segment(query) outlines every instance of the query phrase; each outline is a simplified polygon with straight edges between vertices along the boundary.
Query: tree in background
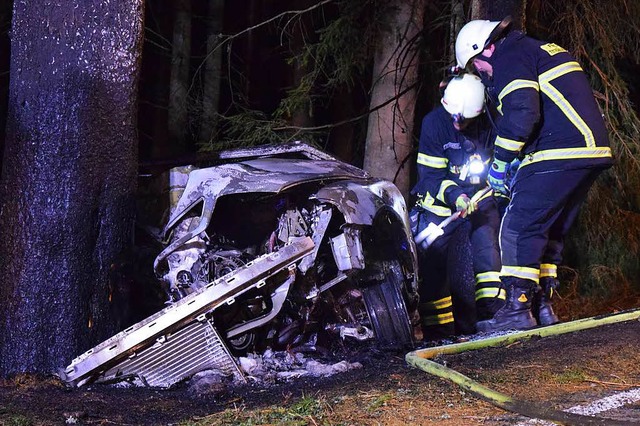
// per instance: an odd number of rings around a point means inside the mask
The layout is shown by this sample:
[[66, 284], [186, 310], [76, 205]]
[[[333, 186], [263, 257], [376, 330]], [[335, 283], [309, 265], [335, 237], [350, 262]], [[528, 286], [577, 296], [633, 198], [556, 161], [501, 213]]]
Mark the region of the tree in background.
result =
[[471, 0], [470, 15], [471, 19], [487, 19], [493, 21], [499, 21], [508, 16], [512, 16], [512, 27], [521, 30], [526, 20], [526, 0]]
[[190, 82], [191, 37], [192, 27], [191, 23], [192, 15], [191, 0], [174, 0], [173, 4], [174, 10], [173, 37], [172, 41], [171, 72], [169, 86], [168, 119], [168, 124], [170, 151], [175, 154], [184, 152], [188, 131], [188, 107], [189, 103], [188, 94]]
[[364, 160], [364, 168], [375, 176], [394, 182], [406, 198], [410, 188], [410, 170], [414, 162], [413, 135], [414, 114], [416, 101], [419, 56], [417, 40], [422, 30], [424, 10], [423, 2], [418, 0], [397, 0], [384, 5], [388, 12], [376, 45], [373, 67], [373, 80], [370, 101], [370, 110]]
[[220, 36], [223, 28], [224, 8], [224, 0], [208, 0], [208, 8], [206, 20], [206, 50], [207, 52], [204, 61], [204, 72], [202, 78], [201, 116], [199, 125], [198, 142], [198, 146], [204, 146], [217, 138], [217, 133], [220, 97], [220, 88], [222, 68], [222, 51], [219, 47]]
[[4, 150], [6, 114], [9, 82], [9, 48], [10, 44], [9, 39], [9, 34], [11, 26], [11, 16], [12, 6], [10, 2], [1, 2], [0, 5], [0, 171], [2, 168], [2, 154]]
[[75, 356], [122, 328], [126, 317], [127, 294], [116, 278], [118, 258], [131, 242], [137, 169], [136, 97], [143, 27], [142, 0], [92, 1], [61, 0], [41, 3], [15, 1], [14, 6], [11, 45], [11, 71], [6, 144], [0, 189], [0, 277], [0, 374], [5, 375], [24, 371], [50, 373], [68, 364]]

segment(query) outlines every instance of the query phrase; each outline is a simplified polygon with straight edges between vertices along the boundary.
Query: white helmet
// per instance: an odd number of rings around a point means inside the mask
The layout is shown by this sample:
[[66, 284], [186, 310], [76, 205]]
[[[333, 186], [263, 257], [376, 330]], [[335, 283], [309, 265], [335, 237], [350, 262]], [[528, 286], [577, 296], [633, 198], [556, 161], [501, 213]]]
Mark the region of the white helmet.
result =
[[467, 65], [470, 59], [479, 54], [485, 49], [485, 45], [493, 31], [502, 21], [474, 20], [464, 25], [457, 36], [455, 44], [455, 52], [458, 67], [464, 69]]
[[447, 112], [453, 116], [461, 118], [472, 118], [477, 116], [483, 111], [485, 99], [484, 94], [485, 87], [482, 83], [480, 78], [472, 74], [466, 73], [452, 79], [445, 88], [441, 102]]

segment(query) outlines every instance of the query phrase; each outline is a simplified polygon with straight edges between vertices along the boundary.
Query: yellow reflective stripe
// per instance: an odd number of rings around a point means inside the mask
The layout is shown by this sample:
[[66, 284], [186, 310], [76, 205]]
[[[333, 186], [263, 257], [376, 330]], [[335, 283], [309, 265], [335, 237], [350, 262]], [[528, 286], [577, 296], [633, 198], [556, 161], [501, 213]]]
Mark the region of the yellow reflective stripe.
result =
[[496, 194], [495, 195], [493, 190], [490, 190], [486, 192], [486, 193], [476, 200], [477, 203], [487, 198], [498, 196], [499, 193]]
[[568, 148], [545, 150], [539, 151], [531, 154], [527, 154], [521, 163], [520, 168], [530, 164], [542, 161], [555, 160], [585, 159], [604, 158], [612, 158], [611, 147], [587, 148], [578, 147], [576, 148]]
[[446, 189], [452, 186], [457, 186], [457, 185], [454, 181], [448, 180], [443, 180], [440, 186], [440, 188], [436, 198], [437, 199], [442, 202], [446, 204], [446, 201], [444, 197]]
[[506, 291], [501, 288], [493, 287], [491, 288], [484, 288], [476, 290], [475, 295], [475, 300], [477, 301], [483, 298], [498, 298], [506, 301]]
[[418, 156], [417, 163], [427, 167], [439, 169], [443, 168], [447, 168], [448, 164], [447, 158], [431, 156], [421, 153], [419, 153]]
[[572, 61], [557, 66], [539, 75], [540, 90], [551, 99], [578, 130], [582, 134], [585, 139], [587, 147], [596, 147], [595, 139], [591, 130], [573, 107], [555, 87], [551, 83], [552, 80], [571, 72], [582, 71], [582, 69], [578, 63]]
[[501, 271], [500, 275], [505, 276], [510, 276], [523, 279], [528, 279], [533, 281], [537, 283], [539, 282], [539, 269], [527, 267], [507, 266], [503, 265]]
[[432, 205], [427, 207], [422, 207], [426, 210], [438, 216], [445, 217], [451, 216], [452, 212], [452, 210], [446, 207]]
[[477, 274], [475, 276], [476, 283], [478, 284], [486, 282], [500, 282], [500, 273], [497, 271], [487, 271], [489, 272], [485, 272]]
[[438, 300], [425, 302], [420, 304], [421, 308], [428, 309], [444, 309], [452, 306], [452, 300], [450, 295], [446, 297]]
[[423, 198], [418, 200], [417, 205], [426, 210], [439, 216], [446, 217], [450, 216], [452, 213], [452, 209], [442, 206], [434, 205], [435, 200], [428, 192]]
[[551, 69], [539, 75], [538, 82], [545, 83], [564, 75], [570, 72], [582, 71], [582, 69], [578, 62], [574, 61], [569, 61], [571, 62], [566, 62]]
[[512, 92], [519, 89], [528, 88], [532, 88], [537, 91], [539, 90], [539, 86], [538, 82], [530, 80], [520, 79], [516, 79], [507, 84], [500, 93], [498, 97], [499, 104], [497, 108], [498, 112], [502, 115], [502, 99]]
[[454, 320], [452, 311], [447, 313], [430, 316], [426, 316], [422, 318], [422, 323], [427, 326], [431, 325], [435, 325], [452, 323]]
[[557, 276], [557, 266], [553, 264], [541, 264], [540, 267], [540, 277], [551, 277], [556, 278]]
[[519, 152], [525, 144], [525, 142], [522, 142], [497, 136], [495, 141], [495, 145], [509, 151], [515, 152]]

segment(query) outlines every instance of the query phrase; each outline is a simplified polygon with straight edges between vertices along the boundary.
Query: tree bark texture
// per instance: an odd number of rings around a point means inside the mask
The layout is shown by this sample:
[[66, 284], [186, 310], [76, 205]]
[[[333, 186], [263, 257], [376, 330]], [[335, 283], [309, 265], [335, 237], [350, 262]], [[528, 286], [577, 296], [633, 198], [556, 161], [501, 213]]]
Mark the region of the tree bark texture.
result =
[[10, 81], [5, 159], [0, 188], [0, 371], [4, 376], [22, 372], [50, 373], [66, 365], [77, 355], [119, 330], [127, 289], [115, 279], [118, 257], [130, 244], [133, 225], [137, 166], [136, 100], [143, 27], [143, 0], [43, 0], [38, 2], [15, 0], [12, 27]]
[[472, 0], [471, 13], [472, 19], [487, 19], [493, 21], [499, 21], [509, 15], [512, 17], [512, 28], [520, 30], [524, 29], [526, 6], [526, 0]]
[[207, 55], [205, 61], [205, 72], [203, 76], [202, 115], [200, 124], [199, 141], [200, 146], [211, 142], [215, 137], [218, 121], [218, 115], [222, 69], [222, 55], [223, 49], [219, 46], [220, 40], [219, 36], [222, 32], [223, 28], [224, 0], [209, 0], [207, 23]]
[[3, 156], [5, 141], [6, 114], [8, 93], [9, 71], [9, 59], [10, 43], [9, 24], [11, 20], [12, 7], [11, 2], [0, 2], [0, 171], [2, 168]]
[[413, 135], [413, 126], [416, 97], [416, 84], [418, 73], [418, 56], [416, 40], [422, 28], [424, 9], [424, 2], [416, 0], [394, 0], [389, 4], [390, 10], [386, 30], [381, 32], [374, 59], [373, 74], [370, 107], [372, 111], [369, 117], [364, 162], [364, 168], [374, 176], [393, 181], [406, 198], [410, 188], [410, 169], [415, 161]]
[[191, 0], [175, 0], [175, 17], [173, 34], [172, 57], [170, 83], [168, 127], [170, 139], [174, 153], [180, 153], [184, 151], [188, 133], [188, 94], [190, 82], [191, 29]]
[[450, 21], [449, 42], [447, 47], [449, 63], [453, 66], [456, 62], [455, 49], [455, 41], [458, 33], [465, 24], [466, 22], [464, 14], [464, 4], [463, 0], [451, 0], [451, 9], [452, 11]]

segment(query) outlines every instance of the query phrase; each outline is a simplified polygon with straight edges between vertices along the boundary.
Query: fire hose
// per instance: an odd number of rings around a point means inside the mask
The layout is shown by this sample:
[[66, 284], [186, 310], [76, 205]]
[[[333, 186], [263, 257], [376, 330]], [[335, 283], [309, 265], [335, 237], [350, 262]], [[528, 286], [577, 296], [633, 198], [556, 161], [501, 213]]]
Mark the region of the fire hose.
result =
[[630, 425], [634, 423], [603, 418], [599, 418], [566, 412], [531, 402], [515, 398], [489, 388], [456, 371], [436, 362], [430, 359], [440, 355], [455, 354], [471, 350], [502, 346], [536, 337], [543, 337], [554, 336], [593, 328], [605, 325], [640, 319], [640, 308], [615, 314], [593, 317], [509, 334], [466, 342], [421, 349], [410, 352], [405, 356], [407, 363], [426, 372], [435, 376], [447, 379], [457, 384], [462, 388], [502, 409], [529, 417], [552, 421], [568, 425]]

